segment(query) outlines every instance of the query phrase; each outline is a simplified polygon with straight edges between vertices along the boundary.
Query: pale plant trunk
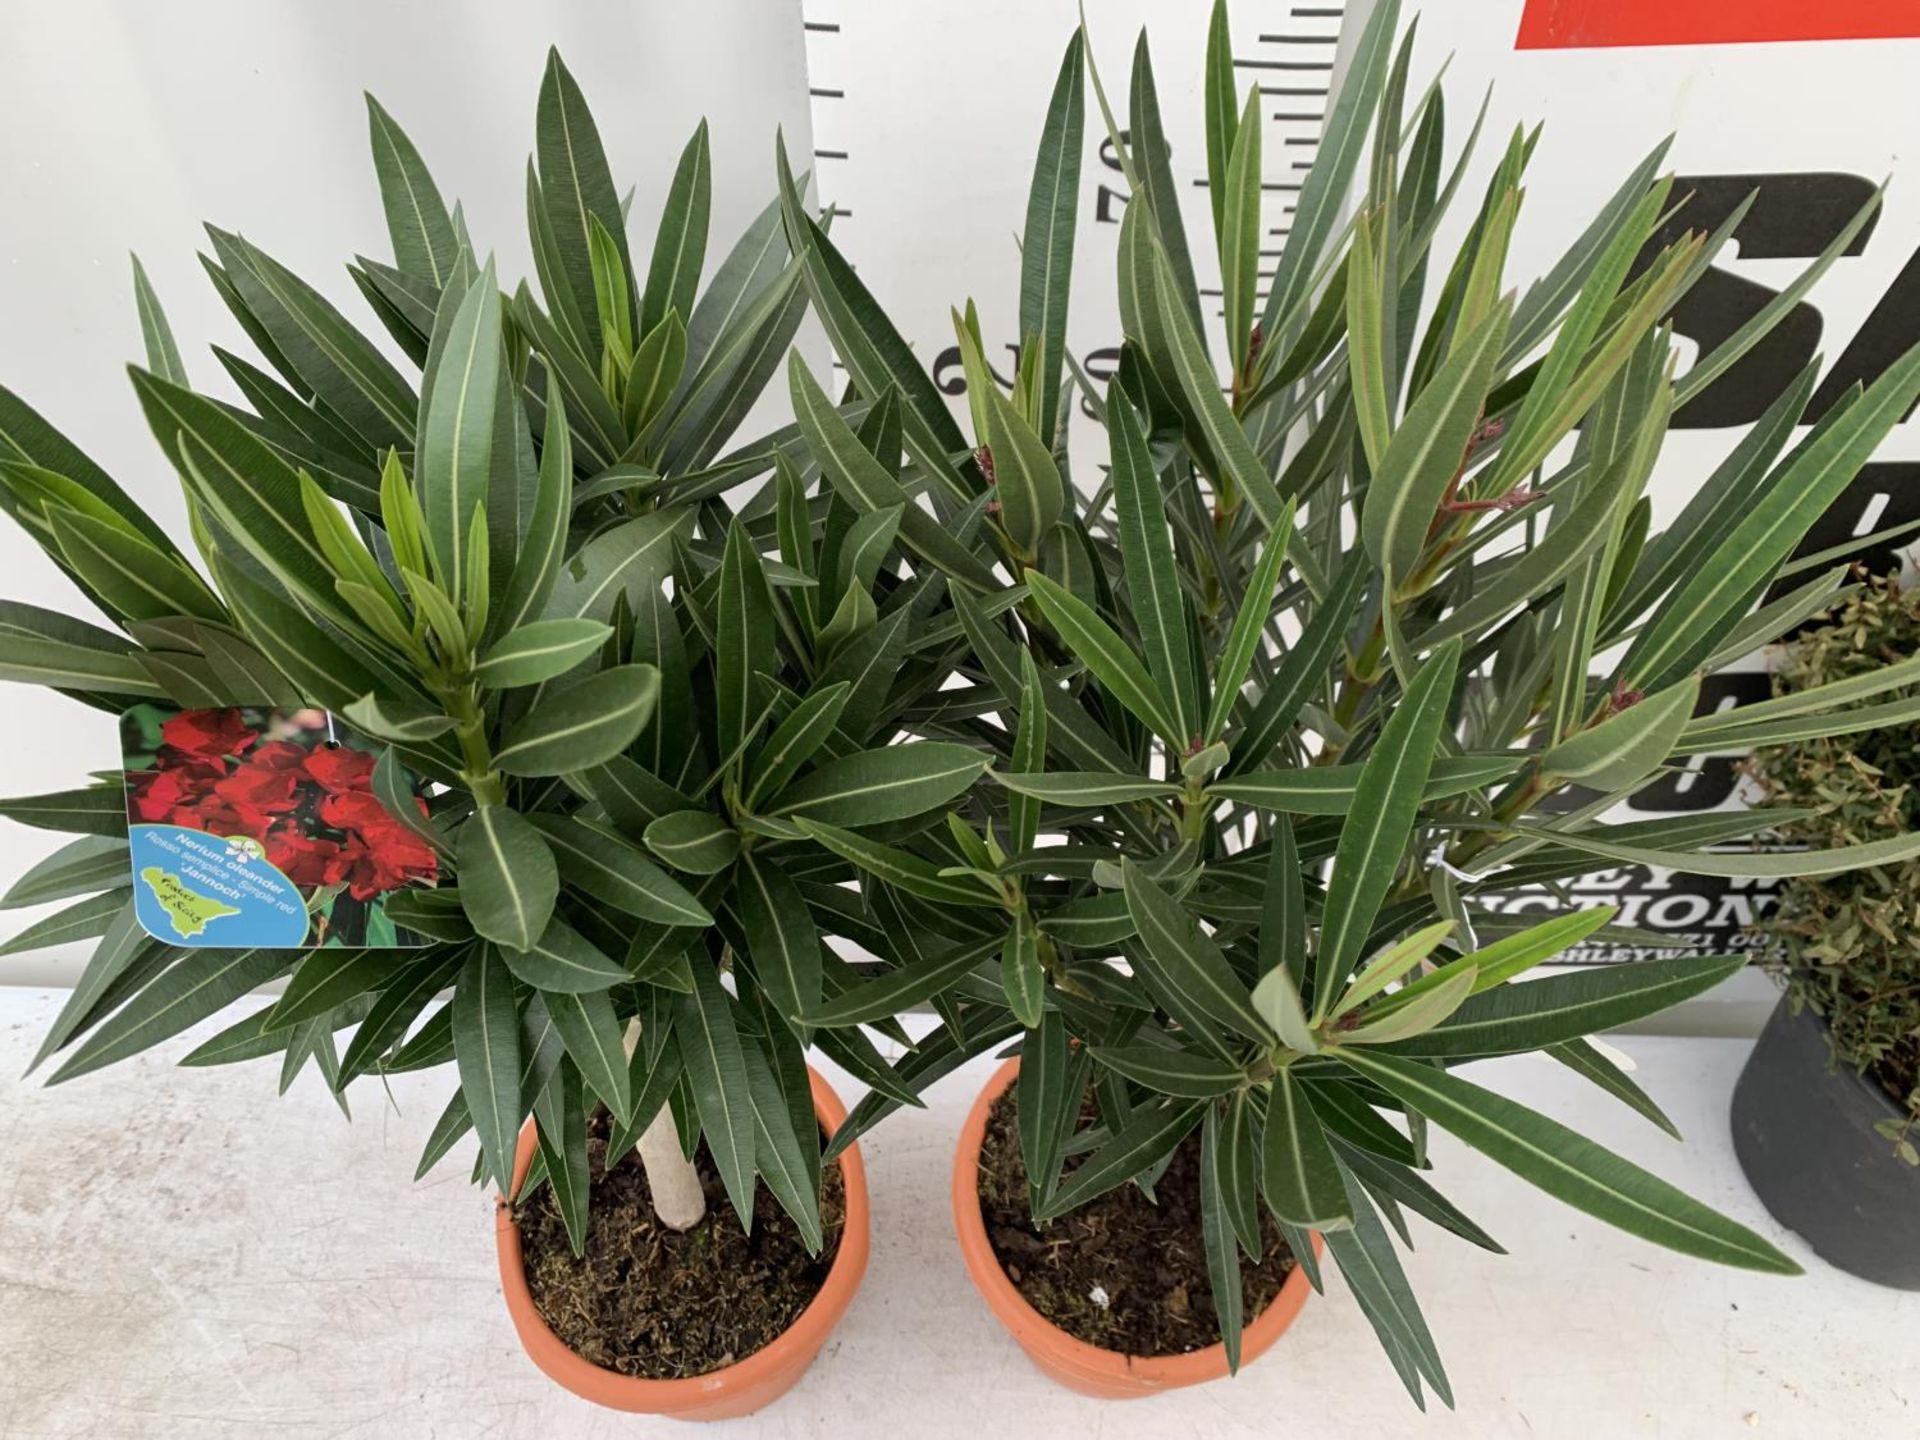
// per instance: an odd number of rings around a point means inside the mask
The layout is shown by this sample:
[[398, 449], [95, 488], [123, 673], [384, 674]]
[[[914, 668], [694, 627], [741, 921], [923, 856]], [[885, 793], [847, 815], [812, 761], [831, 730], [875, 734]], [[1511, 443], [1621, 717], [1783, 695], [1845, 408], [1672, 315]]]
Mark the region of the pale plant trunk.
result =
[[[664, 1104], [641, 1136], [637, 1148], [647, 1178], [655, 1215], [663, 1224], [677, 1231], [688, 1231], [706, 1216], [705, 1195], [695, 1165], [683, 1153], [671, 1107]], [[623, 1041], [630, 1058], [641, 1036], [637, 1020], [630, 1023]]]

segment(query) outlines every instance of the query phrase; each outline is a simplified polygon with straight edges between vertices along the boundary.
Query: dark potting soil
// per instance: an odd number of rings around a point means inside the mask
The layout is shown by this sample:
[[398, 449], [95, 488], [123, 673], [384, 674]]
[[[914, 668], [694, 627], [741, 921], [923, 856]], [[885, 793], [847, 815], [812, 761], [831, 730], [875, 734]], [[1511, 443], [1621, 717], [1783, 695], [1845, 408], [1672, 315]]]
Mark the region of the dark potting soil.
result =
[[[981, 1150], [979, 1195], [987, 1236], [1003, 1268], [1027, 1302], [1066, 1333], [1100, 1348], [1144, 1358], [1187, 1353], [1221, 1341], [1207, 1265], [1199, 1199], [1200, 1141], [1197, 1131], [1181, 1144], [1154, 1190], [1157, 1204], [1129, 1182], [1061, 1218], [1037, 1226], [1031, 1218], [1029, 1182], [1020, 1153], [1015, 1103], [1011, 1088], [993, 1104]], [[1258, 1262], [1239, 1256], [1245, 1321], [1249, 1326], [1279, 1292], [1296, 1261], [1263, 1206], [1260, 1215], [1262, 1254]]]
[[825, 1242], [819, 1256], [809, 1256], [798, 1228], [763, 1185], [756, 1187], [752, 1233], [743, 1232], [703, 1142], [695, 1161], [707, 1198], [707, 1217], [684, 1234], [662, 1225], [653, 1213], [645, 1171], [634, 1151], [603, 1174], [609, 1125], [604, 1110], [590, 1122], [588, 1144], [591, 1199], [585, 1255], [576, 1258], [549, 1186], [515, 1209], [531, 1299], [548, 1326], [570, 1349], [596, 1365], [629, 1376], [658, 1379], [695, 1377], [740, 1361], [761, 1349], [790, 1327], [823, 1286], [837, 1250], [845, 1216], [843, 1179], [838, 1164], [828, 1166], [823, 1177], [822, 1217]]

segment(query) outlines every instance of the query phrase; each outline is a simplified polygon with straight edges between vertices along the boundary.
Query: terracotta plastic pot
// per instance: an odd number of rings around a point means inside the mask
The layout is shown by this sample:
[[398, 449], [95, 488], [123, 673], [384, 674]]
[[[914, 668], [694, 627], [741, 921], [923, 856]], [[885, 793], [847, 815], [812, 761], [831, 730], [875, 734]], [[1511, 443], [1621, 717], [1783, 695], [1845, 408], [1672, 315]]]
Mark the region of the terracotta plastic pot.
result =
[[[1177, 1356], [1139, 1357], [1103, 1349], [1074, 1338], [1045, 1318], [1022, 1297], [991, 1247], [981, 1214], [978, 1189], [979, 1159], [992, 1104], [1012, 1083], [1019, 1069], [1018, 1057], [1006, 1061], [993, 1073], [973, 1105], [959, 1138], [952, 1177], [952, 1208], [962, 1254], [972, 1280], [989, 1307], [1040, 1370], [1067, 1388], [1098, 1398], [1131, 1399], [1223, 1378], [1228, 1374], [1227, 1356], [1221, 1344]], [[1311, 1288], [1304, 1270], [1296, 1266], [1266, 1309], [1243, 1330], [1242, 1366], [1258, 1358], [1278, 1340], [1299, 1312]], [[1317, 1233], [1312, 1237], [1316, 1255], [1324, 1248]]]
[[[870, 1246], [868, 1193], [858, 1144], [844, 1151], [838, 1160], [844, 1183], [845, 1219], [835, 1257], [821, 1290], [791, 1326], [768, 1345], [743, 1360], [707, 1374], [683, 1379], [650, 1379], [627, 1376], [595, 1365], [567, 1347], [549, 1328], [534, 1305], [526, 1279], [520, 1239], [509, 1205], [502, 1199], [496, 1212], [496, 1239], [503, 1293], [518, 1336], [532, 1361], [553, 1380], [580, 1397], [610, 1408], [686, 1420], [718, 1420], [750, 1414], [780, 1397], [800, 1380], [849, 1306], [867, 1268]], [[845, 1119], [845, 1108], [820, 1075], [810, 1071], [812, 1097], [824, 1130], [831, 1132]], [[516, 1188], [527, 1173], [537, 1146], [531, 1122], [520, 1136], [514, 1174]]]

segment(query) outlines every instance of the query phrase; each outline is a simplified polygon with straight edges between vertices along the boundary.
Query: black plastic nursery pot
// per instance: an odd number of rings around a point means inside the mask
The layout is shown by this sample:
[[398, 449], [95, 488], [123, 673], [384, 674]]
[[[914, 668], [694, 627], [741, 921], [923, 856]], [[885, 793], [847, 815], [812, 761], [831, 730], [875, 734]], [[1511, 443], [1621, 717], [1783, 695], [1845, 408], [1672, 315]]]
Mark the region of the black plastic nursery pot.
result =
[[1890, 1096], [1869, 1078], [1831, 1064], [1824, 1022], [1809, 1009], [1793, 1015], [1784, 998], [1770, 1017], [1736, 1085], [1730, 1110], [1735, 1150], [1751, 1185], [1774, 1217], [1800, 1235], [1826, 1262], [1857, 1276], [1895, 1289], [1920, 1290], [1920, 1168], [1906, 1164], [1874, 1124], [1903, 1113]]

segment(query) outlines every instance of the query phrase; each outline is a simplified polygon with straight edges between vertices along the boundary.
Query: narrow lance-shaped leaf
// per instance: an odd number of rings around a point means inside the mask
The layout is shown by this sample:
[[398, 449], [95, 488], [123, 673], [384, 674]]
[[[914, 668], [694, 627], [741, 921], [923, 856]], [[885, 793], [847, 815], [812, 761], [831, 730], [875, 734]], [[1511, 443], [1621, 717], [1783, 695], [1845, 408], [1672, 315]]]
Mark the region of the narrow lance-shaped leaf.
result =
[[1349, 972], [1401, 864], [1415, 825], [1420, 799], [1440, 743], [1461, 651], [1453, 642], [1431, 657], [1390, 715], [1373, 750], [1368, 755], [1334, 857], [1314, 974], [1314, 1016], [1323, 1016]]
[[1283, 1067], [1273, 1078], [1268, 1102], [1261, 1163], [1261, 1189], [1276, 1218], [1296, 1226], [1325, 1230], [1351, 1226], [1354, 1215], [1341, 1181], [1338, 1165], [1320, 1121], [1288, 1067]]
[[525, 818], [501, 805], [482, 805], [461, 828], [455, 840], [462, 902], [477, 934], [522, 951], [530, 948], [546, 928], [558, 891], [558, 873], [550, 850], [537, 830]]
[[1035, 404], [1029, 418], [1041, 439], [1050, 443], [1055, 432], [1066, 347], [1066, 326], [1076, 220], [1080, 201], [1079, 183], [1084, 124], [1084, 36], [1076, 29], [1063, 57], [1042, 133], [1030, 188], [1022, 243], [1019, 320], [1022, 337], [1032, 336], [1037, 347]]
[[1025, 577], [1033, 599], [1064, 642], [1100, 680], [1112, 697], [1171, 745], [1184, 749], [1183, 727], [1173, 705], [1126, 642], [1092, 608], [1037, 570], [1028, 570]]
[[456, 981], [453, 1005], [453, 1033], [455, 1057], [461, 1085], [490, 1172], [503, 1191], [510, 1180], [521, 1111], [521, 1029], [511, 976], [492, 945], [479, 945], [473, 951]]
[[1344, 1063], [1517, 1174], [1569, 1204], [1641, 1238], [1702, 1259], [1775, 1274], [1798, 1274], [1801, 1267], [1763, 1238], [1574, 1131], [1503, 1096], [1429, 1066], [1365, 1049], [1340, 1052]]
[[1109, 390], [1107, 421], [1112, 453], [1111, 478], [1128, 593], [1146, 654], [1148, 669], [1175, 729], [1162, 735], [1181, 749], [1200, 731], [1194, 708], [1198, 691], [1194, 661], [1189, 647], [1187, 613], [1159, 480], [1132, 406], [1120, 392]]
[[756, 1145], [749, 1081], [731, 1001], [721, 983], [716, 969], [703, 955], [694, 957], [692, 992], [678, 998], [674, 1032], [691, 1086], [703, 1136], [742, 1227], [751, 1231]]

